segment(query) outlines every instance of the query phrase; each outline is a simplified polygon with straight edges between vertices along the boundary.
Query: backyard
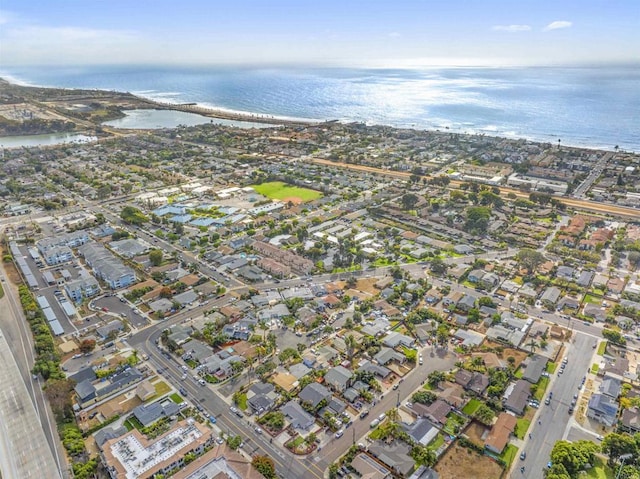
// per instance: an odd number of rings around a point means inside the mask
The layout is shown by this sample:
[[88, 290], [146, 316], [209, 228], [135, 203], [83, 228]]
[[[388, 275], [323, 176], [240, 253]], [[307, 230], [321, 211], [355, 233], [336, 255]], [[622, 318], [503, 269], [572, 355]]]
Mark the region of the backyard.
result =
[[436, 472], [439, 474], [440, 479], [480, 478], [487, 479], [499, 479], [504, 469], [498, 463], [489, 457], [455, 444], [449, 448], [435, 467]]

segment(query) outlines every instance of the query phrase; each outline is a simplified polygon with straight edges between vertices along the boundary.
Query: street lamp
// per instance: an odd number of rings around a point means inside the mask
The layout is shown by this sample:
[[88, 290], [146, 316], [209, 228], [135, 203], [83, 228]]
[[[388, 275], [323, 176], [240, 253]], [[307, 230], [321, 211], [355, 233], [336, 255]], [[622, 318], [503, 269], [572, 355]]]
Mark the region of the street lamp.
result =
[[624, 466], [625, 461], [633, 457], [633, 454], [628, 453], [621, 456], [620, 457], [621, 463], [616, 474], [615, 479], [619, 479], [621, 473]]
[[399, 409], [400, 405], [400, 393], [398, 390], [397, 397], [397, 406]]

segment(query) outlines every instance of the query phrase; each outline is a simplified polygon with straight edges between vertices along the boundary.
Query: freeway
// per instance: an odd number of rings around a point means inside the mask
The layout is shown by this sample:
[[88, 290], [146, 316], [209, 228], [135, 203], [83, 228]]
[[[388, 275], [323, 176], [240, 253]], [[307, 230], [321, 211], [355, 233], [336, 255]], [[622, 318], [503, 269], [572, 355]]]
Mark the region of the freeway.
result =
[[[2, 390], [13, 395], [16, 401], [22, 405], [18, 411], [11, 411], [11, 422], [6, 417], [2, 420], [9, 427], [12, 423], [18, 431], [8, 431], [9, 435], [17, 434], [23, 438], [32, 437], [23, 435], [25, 430], [29, 430], [34, 440], [21, 445], [21, 440], [15, 439], [12, 447], [24, 447], [32, 452], [35, 457], [42, 457], [42, 461], [50, 460], [55, 468], [56, 474], [43, 474], [47, 477], [67, 477], [67, 461], [55, 427], [55, 423], [48, 402], [45, 398], [38, 379], [34, 379], [30, 371], [35, 361], [35, 357], [31, 334], [15, 289], [8, 281], [2, 268], [0, 275], [5, 296], [0, 301], [0, 334], [8, 347], [1, 353], [7, 355], [3, 360], [3, 373], [8, 374], [6, 381]], [[29, 411], [29, 417], [19, 424], [15, 423], [24, 411]], [[42, 471], [46, 471], [52, 465], [47, 465]], [[34, 462], [34, 471], [39, 470]], [[10, 364], [15, 360], [15, 368]], [[43, 444], [47, 450], [42, 449]]]
[[[615, 215], [637, 219], [640, 215], [640, 210], [628, 207], [623, 207], [611, 204], [605, 204], [583, 199], [554, 196], [555, 199], [568, 206], [578, 209], [595, 212], [607, 215]], [[307, 160], [317, 164], [360, 171], [394, 177], [402, 179], [407, 179], [413, 176], [411, 172], [388, 170], [374, 167], [337, 162], [318, 158], [307, 158]], [[529, 198], [529, 193], [513, 188], [502, 186], [499, 186], [501, 196], [505, 196], [512, 193], [521, 198]], [[460, 188], [460, 185], [465, 182], [457, 180], [451, 180], [449, 188]], [[423, 175], [422, 178], [431, 178], [427, 175]]]

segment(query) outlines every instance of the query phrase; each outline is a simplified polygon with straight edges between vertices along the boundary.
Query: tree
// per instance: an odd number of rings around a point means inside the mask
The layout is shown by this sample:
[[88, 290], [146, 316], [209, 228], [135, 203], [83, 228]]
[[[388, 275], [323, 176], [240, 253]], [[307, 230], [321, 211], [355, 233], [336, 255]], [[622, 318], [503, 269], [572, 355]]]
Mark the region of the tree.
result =
[[415, 445], [411, 450], [410, 454], [412, 458], [413, 458], [417, 465], [421, 465], [431, 467], [436, 464], [436, 457], [435, 452], [430, 449], [426, 446], [420, 445]]
[[437, 257], [432, 260], [431, 261], [430, 265], [430, 269], [434, 274], [441, 275], [447, 272], [448, 265], [440, 258]]
[[581, 440], [572, 443], [567, 441], [562, 440], [556, 442], [551, 452], [550, 459], [553, 464], [562, 464], [570, 477], [574, 477], [589, 464], [592, 464], [599, 447], [591, 441]]
[[275, 466], [273, 461], [270, 457], [258, 455], [253, 457], [252, 464], [256, 470], [262, 474], [266, 479], [275, 479], [276, 477]]
[[72, 394], [75, 383], [73, 380], [67, 379], [56, 379], [54, 380], [49, 380], [46, 385], [45, 394], [59, 423], [67, 422], [65, 420], [74, 417], [72, 399]]
[[531, 338], [527, 344], [527, 347], [529, 347], [532, 354], [534, 353], [538, 346], [537, 342], [532, 338]]
[[473, 414], [473, 417], [483, 424], [487, 425], [491, 425], [495, 416], [494, 411], [485, 404], [481, 404], [476, 410]]
[[168, 299], [172, 297], [172, 293], [171, 288], [164, 286], [166, 287], [161, 288], [159, 295], [161, 298], [165, 298]]
[[84, 354], [92, 352], [95, 348], [96, 344], [96, 340], [91, 338], [87, 338], [82, 341], [79, 347], [80, 352]]
[[437, 398], [436, 394], [430, 391], [420, 390], [412, 395], [411, 398], [414, 403], [418, 403], [428, 405], [432, 404]]
[[604, 338], [610, 341], [615, 344], [623, 346], [626, 345], [626, 340], [620, 332], [610, 329], [603, 329], [602, 334]]
[[602, 442], [601, 446], [602, 452], [609, 456], [608, 463], [610, 467], [613, 467], [618, 460], [620, 456], [627, 454], [632, 454], [635, 456], [640, 454], [639, 446], [634, 440], [632, 436], [626, 434], [612, 433], [606, 436]]
[[437, 387], [440, 383], [440, 382], [444, 381], [446, 377], [444, 372], [440, 371], [431, 371], [433, 372], [429, 373], [427, 381], [429, 385], [433, 388]]
[[518, 262], [522, 267], [526, 268], [528, 273], [532, 274], [536, 268], [546, 260], [543, 254], [538, 251], [528, 248], [523, 248], [517, 253], [516, 258]]
[[239, 448], [242, 443], [242, 438], [239, 436], [228, 436], [226, 440], [227, 444], [231, 449], [235, 450]]
[[411, 193], [407, 193], [402, 196], [401, 200], [403, 209], [405, 210], [409, 210], [413, 209], [418, 202], [419, 199], [417, 195]]
[[154, 249], [150, 251], [148, 256], [150, 261], [153, 266], [160, 266], [162, 262], [163, 258], [163, 252], [158, 249]]
[[491, 208], [484, 206], [480, 206], [476, 207], [471, 207], [466, 210], [466, 219], [464, 229], [466, 231], [473, 234], [484, 234], [487, 230], [487, 229], [491, 215]]

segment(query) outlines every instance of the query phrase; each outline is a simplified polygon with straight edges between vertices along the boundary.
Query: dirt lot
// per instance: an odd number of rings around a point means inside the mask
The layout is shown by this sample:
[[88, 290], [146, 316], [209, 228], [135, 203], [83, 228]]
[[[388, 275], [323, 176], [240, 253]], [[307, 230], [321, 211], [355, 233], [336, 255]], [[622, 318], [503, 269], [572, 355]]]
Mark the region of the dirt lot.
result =
[[480, 446], [484, 448], [484, 441], [482, 438], [485, 433], [489, 431], [489, 428], [479, 423], [480, 422], [473, 421], [470, 425], [465, 432], [471, 442]]
[[[515, 358], [515, 368], [517, 369], [522, 362], [527, 356], [527, 352], [511, 348], [504, 348], [502, 353], [497, 355], [504, 360], [511, 356]], [[491, 342], [487, 340], [484, 345], [486, 347], [492, 347], [490, 348], [496, 347], [503, 346], [498, 343]]]
[[6, 274], [7, 277], [13, 284], [18, 285], [22, 283], [22, 280], [14, 264], [12, 263], [5, 263], [3, 264]]
[[379, 280], [376, 278], [362, 278], [357, 281], [355, 289], [372, 295], [376, 295], [379, 291], [374, 285]]
[[454, 444], [445, 454], [435, 467], [436, 472], [440, 475], [440, 479], [480, 478], [485, 479], [496, 479], [500, 478], [503, 470], [501, 466], [488, 457]]

